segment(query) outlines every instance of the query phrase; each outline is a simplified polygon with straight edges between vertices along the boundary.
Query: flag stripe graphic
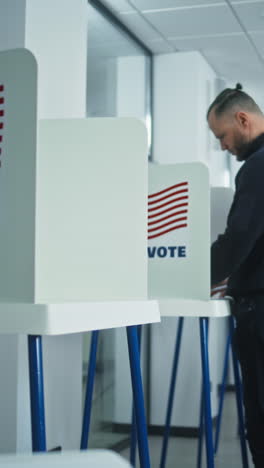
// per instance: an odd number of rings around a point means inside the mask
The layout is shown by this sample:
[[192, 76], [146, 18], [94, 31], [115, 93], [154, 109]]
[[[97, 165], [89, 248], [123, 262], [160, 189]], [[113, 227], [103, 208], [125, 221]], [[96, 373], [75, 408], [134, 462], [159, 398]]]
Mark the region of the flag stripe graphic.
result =
[[152, 212], [169, 205], [176, 202], [183, 200], [187, 200], [188, 198], [188, 196], [181, 196], [183, 197], [179, 197], [171, 200], [165, 203], [155, 207], [151, 208], [149, 208], [148, 212]]
[[149, 234], [150, 233], [156, 231], [160, 229], [162, 229], [168, 226], [182, 221], [186, 221], [187, 219], [187, 217], [179, 217], [181, 218], [176, 218], [176, 219], [161, 225], [150, 229], [148, 229]]
[[176, 209], [188, 206], [188, 203], [183, 203], [176, 205], [160, 212], [153, 214], [149, 215], [148, 218], [148, 219], [152, 219], [156, 217], [164, 214], [169, 212], [170, 211], [174, 209]]
[[187, 224], [182, 224], [177, 226], [176, 226], [172, 228], [166, 230], [154, 235], [148, 236], [148, 239], [152, 239], [158, 237], [159, 237], [165, 234], [175, 230], [178, 229], [187, 227]]
[[188, 217], [188, 207], [189, 193], [188, 182], [185, 181], [160, 190], [158, 192], [150, 194], [148, 197], [148, 239], [153, 239], [164, 235], [179, 229], [187, 227]]
[[162, 201], [171, 197], [174, 196], [178, 195], [182, 193], [186, 193], [189, 191], [186, 189], [182, 189], [184, 190], [177, 191], [165, 196], [149, 202], [148, 203], [149, 206]]
[[164, 217], [158, 219], [154, 221], [148, 223], [148, 226], [150, 226], [166, 220], [176, 215], [185, 214], [187, 213], [187, 210], [181, 210], [177, 212], [176, 212]]
[[[4, 116], [4, 110], [3, 106], [5, 101], [3, 94], [4, 90], [4, 85], [2, 84], [0, 84], [0, 122], [0, 157], [2, 154], [2, 148], [3, 136], [4, 122], [1, 118], [5, 117]], [[1, 166], [1, 159], [0, 161], [0, 168]]]
[[152, 198], [160, 195], [169, 191], [170, 190], [184, 186], [188, 185], [188, 182], [184, 182], [177, 184], [167, 188], [163, 190], [153, 194], [149, 195], [148, 198]]

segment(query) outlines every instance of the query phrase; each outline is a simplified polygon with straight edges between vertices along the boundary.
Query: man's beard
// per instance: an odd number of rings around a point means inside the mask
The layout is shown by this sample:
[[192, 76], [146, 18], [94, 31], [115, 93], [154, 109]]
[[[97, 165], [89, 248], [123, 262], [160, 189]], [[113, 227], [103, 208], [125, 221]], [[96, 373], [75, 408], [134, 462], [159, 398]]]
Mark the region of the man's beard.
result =
[[247, 159], [249, 147], [250, 147], [251, 142], [247, 141], [241, 141], [241, 138], [238, 143], [235, 147], [236, 151], [236, 153], [235, 153], [237, 161], [241, 162]]

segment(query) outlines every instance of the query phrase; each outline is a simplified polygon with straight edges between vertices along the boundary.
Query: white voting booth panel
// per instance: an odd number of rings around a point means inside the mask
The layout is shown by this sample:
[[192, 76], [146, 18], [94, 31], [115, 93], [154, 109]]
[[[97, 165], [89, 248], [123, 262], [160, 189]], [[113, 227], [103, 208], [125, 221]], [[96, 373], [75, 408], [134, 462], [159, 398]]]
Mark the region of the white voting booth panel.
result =
[[178, 298], [207, 300], [209, 296], [209, 251], [208, 247], [210, 236], [209, 211], [209, 176], [207, 168], [200, 163], [188, 163], [190, 164], [167, 165], [150, 164], [149, 171], [148, 224], [148, 249], [149, 265], [148, 282], [149, 296], [157, 298]]
[[[64, 334], [150, 322], [160, 320], [157, 305], [154, 301], [147, 301], [147, 244], [146, 233], [147, 205], [147, 133], [142, 123], [134, 119], [71, 119], [37, 120], [37, 65], [32, 53], [23, 49], [0, 52], [0, 237], [0, 312], [1, 332], [12, 334]], [[62, 337], [46, 337], [43, 341], [44, 377], [47, 433], [47, 449], [60, 446], [68, 450], [79, 447], [81, 423], [82, 367], [82, 343], [79, 334]], [[0, 416], [3, 423], [0, 432], [8, 435], [0, 437], [0, 451], [29, 450], [31, 445], [30, 438], [28, 380], [26, 336], [10, 337], [2, 335], [0, 342], [0, 356], [10, 356], [10, 363], [3, 358], [0, 369], [1, 378], [6, 384], [1, 387]]]

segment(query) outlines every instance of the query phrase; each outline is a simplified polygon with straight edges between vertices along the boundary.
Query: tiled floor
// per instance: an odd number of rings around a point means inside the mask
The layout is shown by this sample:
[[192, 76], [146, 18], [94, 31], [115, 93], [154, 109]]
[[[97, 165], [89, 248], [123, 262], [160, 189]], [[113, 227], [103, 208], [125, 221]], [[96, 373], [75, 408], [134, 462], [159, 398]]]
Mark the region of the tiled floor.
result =
[[[233, 393], [228, 393], [225, 402], [222, 427], [220, 438], [219, 451], [216, 457], [215, 468], [242, 468], [239, 441], [237, 437], [237, 426], [236, 407], [234, 395]], [[166, 468], [196, 468], [197, 443], [197, 439], [176, 438], [172, 437], [169, 444]], [[161, 448], [161, 437], [151, 436], [149, 439], [150, 448], [151, 466], [153, 468], [158, 468]], [[129, 449], [121, 451], [121, 455], [128, 459], [129, 456]], [[206, 463], [205, 454], [203, 454], [203, 463], [202, 467], [206, 467]], [[250, 468], [254, 468], [250, 461]], [[136, 464], [139, 468], [139, 463]]]

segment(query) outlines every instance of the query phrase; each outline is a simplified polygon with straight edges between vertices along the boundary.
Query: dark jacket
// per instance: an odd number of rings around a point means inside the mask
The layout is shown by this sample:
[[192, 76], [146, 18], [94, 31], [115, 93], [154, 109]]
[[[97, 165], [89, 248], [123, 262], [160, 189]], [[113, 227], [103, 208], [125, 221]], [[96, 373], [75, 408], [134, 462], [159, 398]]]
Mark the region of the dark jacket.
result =
[[264, 292], [264, 134], [262, 134], [251, 143], [248, 149], [245, 162], [238, 172], [235, 180], [236, 190], [233, 202], [228, 217], [226, 231], [212, 244], [211, 251], [211, 279], [212, 285], [217, 283], [229, 277], [228, 286], [228, 294], [235, 296], [245, 295], [257, 292]]

